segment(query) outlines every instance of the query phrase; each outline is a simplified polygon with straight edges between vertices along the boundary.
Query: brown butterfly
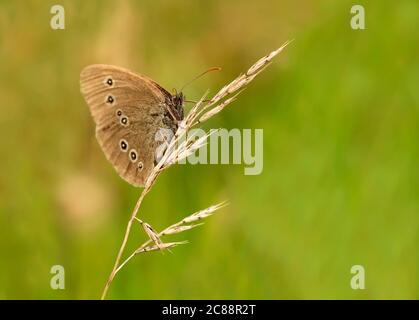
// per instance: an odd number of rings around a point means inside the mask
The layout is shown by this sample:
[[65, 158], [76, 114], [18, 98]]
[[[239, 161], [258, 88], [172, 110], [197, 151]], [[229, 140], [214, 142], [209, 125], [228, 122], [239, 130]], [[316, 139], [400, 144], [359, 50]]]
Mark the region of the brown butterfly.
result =
[[163, 141], [156, 139], [156, 133], [162, 129], [170, 130], [175, 134], [179, 123], [184, 117], [183, 109], [184, 97], [182, 93], [173, 95], [149, 78], [115, 66], [98, 64], [88, 66], [81, 72], [80, 79], [81, 91], [88, 105], [96, 125], [96, 137], [106, 157], [112, 164], [120, 176], [129, 183], [135, 186], [144, 186], [146, 179], [156, 163], [156, 150]]

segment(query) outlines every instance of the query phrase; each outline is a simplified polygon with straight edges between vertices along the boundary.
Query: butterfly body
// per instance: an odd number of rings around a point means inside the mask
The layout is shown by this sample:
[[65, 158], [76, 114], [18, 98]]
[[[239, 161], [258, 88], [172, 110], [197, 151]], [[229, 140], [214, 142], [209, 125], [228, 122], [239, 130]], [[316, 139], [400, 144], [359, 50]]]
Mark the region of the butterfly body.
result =
[[179, 123], [183, 118], [183, 107], [184, 97], [182, 93], [173, 95], [149, 78], [119, 67], [107, 65], [91, 65], [82, 70], [80, 77], [81, 91], [88, 105], [93, 118], [96, 124], [96, 137], [106, 157], [111, 163], [122, 178], [134, 186], [143, 186], [156, 161], [156, 150], [164, 142], [156, 138], [157, 132], [162, 129], [168, 129], [175, 133]]

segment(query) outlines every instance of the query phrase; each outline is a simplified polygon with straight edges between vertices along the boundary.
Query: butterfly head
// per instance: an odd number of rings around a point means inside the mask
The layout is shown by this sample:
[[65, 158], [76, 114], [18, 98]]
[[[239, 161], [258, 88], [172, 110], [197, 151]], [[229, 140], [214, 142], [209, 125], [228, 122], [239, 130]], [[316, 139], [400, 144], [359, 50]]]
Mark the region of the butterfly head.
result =
[[175, 94], [174, 94], [172, 98], [173, 102], [176, 107], [182, 107], [185, 99], [185, 97], [182, 92], [180, 92]]
[[182, 92], [177, 92], [174, 88], [173, 93], [171, 96], [171, 100], [170, 104], [172, 107], [173, 115], [174, 120], [180, 121], [184, 119], [184, 114], [183, 105], [185, 101], [185, 97]]

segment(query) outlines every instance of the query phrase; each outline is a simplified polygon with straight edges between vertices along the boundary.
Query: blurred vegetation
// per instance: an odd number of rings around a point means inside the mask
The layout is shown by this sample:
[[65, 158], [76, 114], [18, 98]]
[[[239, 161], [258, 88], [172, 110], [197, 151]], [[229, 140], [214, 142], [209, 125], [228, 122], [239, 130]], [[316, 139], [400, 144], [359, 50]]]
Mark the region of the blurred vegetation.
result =
[[[158, 230], [190, 213], [227, 198], [231, 204], [200, 227], [179, 238], [191, 240], [189, 245], [173, 249], [173, 254], [151, 254], [138, 257], [118, 275], [110, 290], [109, 298], [146, 299], [198, 298], [255, 299], [331, 298], [380, 299], [419, 298], [419, 140], [419, 50], [419, 1], [361, 1], [366, 10], [366, 31], [353, 31], [349, 24], [352, 1], [237, 1], [155, 1], [58, 1], [66, 10], [66, 30], [50, 29], [50, 9], [57, 1], [14, 1], [0, 0], [0, 158], [3, 164], [0, 174], [0, 298], [47, 299], [95, 299], [99, 297], [119, 247], [128, 217], [140, 192], [120, 179], [106, 160], [95, 140], [93, 122], [79, 90], [79, 73], [84, 66], [94, 63], [107, 63], [123, 66], [151, 77], [168, 89], [177, 88], [208, 67], [221, 66], [223, 70], [194, 83], [185, 92], [188, 98], [197, 99], [209, 88], [213, 92], [244, 70], [260, 57], [290, 39], [296, 39], [254, 83], [226, 110], [207, 124], [206, 128], [264, 128], [264, 172], [258, 176], [243, 176], [243, 165], [176, 166], [162, 176], [144, 203], [141, 216]], [[64, 265], [66, 272], [66, 290], [50, 289], [50, 267], [56, 264]], [[366, 268], [366, 290], [352, 290], [350, 268], [357, 263]], [[143, 232], [132, 233], [129, 250], [144, 239]]]

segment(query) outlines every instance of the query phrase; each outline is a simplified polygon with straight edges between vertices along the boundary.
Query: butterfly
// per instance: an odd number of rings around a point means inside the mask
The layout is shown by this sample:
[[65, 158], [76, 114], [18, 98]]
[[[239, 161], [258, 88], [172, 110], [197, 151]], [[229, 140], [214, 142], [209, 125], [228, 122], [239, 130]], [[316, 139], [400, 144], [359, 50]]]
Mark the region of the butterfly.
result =
[[179, 123], [184, 117], [183, 105], [185, 100], [183, 92], [172, 94], [148, 77], [134, 73], [126, 69], [110, 65], [97, 64], [88, 66], [82, 70], [80, 77], [81, 92], [88, 105], [96, 126], [96, 138], [107, 159], [123, 179], [134, 186], [142, 187], [158, 160], [155, 153], [163, 143], [162, 139], [155, 139], [160, 130], [169, 130], [174, 134], [178, 127]]

